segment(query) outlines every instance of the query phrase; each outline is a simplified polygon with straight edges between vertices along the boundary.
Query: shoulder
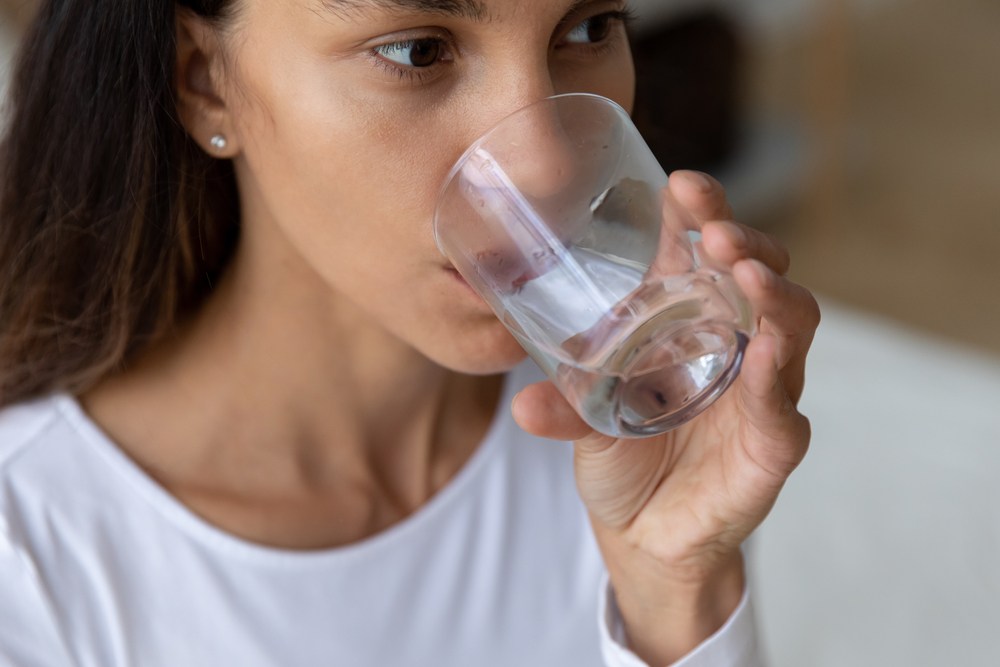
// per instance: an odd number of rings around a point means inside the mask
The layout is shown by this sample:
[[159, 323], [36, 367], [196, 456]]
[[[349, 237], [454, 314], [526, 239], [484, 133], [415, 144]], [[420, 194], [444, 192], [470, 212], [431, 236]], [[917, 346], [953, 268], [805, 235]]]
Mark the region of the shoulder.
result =
[[5, 477], [17, 466], [17, 462], [25, 453], [30, 452], [33, 446], [56, 437], [55, 428], [60, 418], [59, 403], [64, 400], [72, 400], [62, 396], [54, 395], [32, 401], [13, 405], [0, 410], [0, 478]]
[[70, 664], [57, 624], [49, 608], [38, 565], [25, 539], [26, 529], [21, 497], [26, 487], [33, 487], [33, 455], [54, 440], [62, 439], [56, 427], [61, 422], [59, 404], [61, 400], [73, 400], [65, 397], [52, 396], [15, 405], [0, 410], [0, 664], [36, 664], [57, 665]]
[[92, 447], [85, 446], [88, 440], [76, 417], [81, 411], [74, 399], [66, 395], [58, 394], [7, 407], [0, 411], [0, 520], [23, 526], [30, 516], [36, 520], [52, 520], [54, 509], [75, 507], [82, 493], [91, 495], [96, 491], [94, 473], [96, 469]]

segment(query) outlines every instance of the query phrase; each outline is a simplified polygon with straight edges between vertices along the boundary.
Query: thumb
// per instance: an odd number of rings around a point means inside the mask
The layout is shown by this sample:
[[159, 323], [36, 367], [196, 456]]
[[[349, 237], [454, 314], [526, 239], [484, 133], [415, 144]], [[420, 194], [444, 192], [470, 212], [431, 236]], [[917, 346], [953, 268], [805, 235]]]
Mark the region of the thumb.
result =
[[528, 386], [515, 396], [511, 406], [513, 417], [520, 427], [532, 435], [549, 439], [565, 441], [573, 441], [578, 440], [592, 433], [593, 429], [577, 414], [563, 396], [550, 381]]

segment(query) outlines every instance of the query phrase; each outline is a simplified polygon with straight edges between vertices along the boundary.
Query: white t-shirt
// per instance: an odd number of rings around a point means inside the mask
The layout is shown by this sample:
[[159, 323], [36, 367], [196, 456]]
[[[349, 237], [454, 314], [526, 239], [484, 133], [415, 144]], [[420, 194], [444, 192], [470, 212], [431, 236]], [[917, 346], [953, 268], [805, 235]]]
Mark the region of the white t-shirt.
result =
[[[629, 667], [644, 664], [622, 646], [623, 630], [607, 586], [606, 572], [573, 480], [571, 444], [536, 439], [517, 428], [506, 407], [517, 390], [540, 377], [536, 369], [524, 364], [507, 376], [500, 408], [482, 444], [455, 478], [415, 514], [387, 530], [353, 545], [323, 551], [292, 551], [265, 547], [236, 538], [200, 519], [153, 481], [98, 429], [71, 396], [56, 396], [0, 411], [0, 664], [27, 667], [260, 667], [339, 666], [530, 667], [534, 666]], [[680, 664], [745, 667], [757, 664], [752, 613], [745, 599], [727, 625]]]

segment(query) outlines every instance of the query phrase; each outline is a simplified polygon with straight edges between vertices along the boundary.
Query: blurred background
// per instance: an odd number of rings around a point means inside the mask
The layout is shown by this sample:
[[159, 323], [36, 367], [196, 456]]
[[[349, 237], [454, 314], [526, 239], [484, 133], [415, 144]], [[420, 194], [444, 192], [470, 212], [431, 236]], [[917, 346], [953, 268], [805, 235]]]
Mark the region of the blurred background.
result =
[[[749, 567], [766, 657], [773, 666], [996, 664], [1000, 649], [1000, 25], [999, 0], [631, 0], [640, 16], [633, 33], [639, 83], [635, 120], [667, 169], [686, 167], [710, 171], [726, 185], [739, 219], [782, 238], [793, 254], [792, 277], [818, 295], [825, 315], [810, 358], [808, 386], [800, 408], [812, 419], [814, 438], [810, 454], [749, 546]], [[9, 57], [34, 8], [35, 0], [0, 0], [0, 86], [4, 86]]]
[[666, 167], [696, 167], [714, 173], [727, 187], [739, 218], [781, 238], [792, 252], [792, 278], [815, 291], [824, 313], [808, 367], [808, 385], [800, 406], [814, 426], [811, 452], [748, 547], [749, 567], [766, 657], [774, 667], [845, 665], [916, 666], [950, 664], [997, 664], [1000, 653], [1000, 32], [1000, 1], [986, 0], [632, 0], [642, 15], [633, 35], [640, 85], [635, 118]]

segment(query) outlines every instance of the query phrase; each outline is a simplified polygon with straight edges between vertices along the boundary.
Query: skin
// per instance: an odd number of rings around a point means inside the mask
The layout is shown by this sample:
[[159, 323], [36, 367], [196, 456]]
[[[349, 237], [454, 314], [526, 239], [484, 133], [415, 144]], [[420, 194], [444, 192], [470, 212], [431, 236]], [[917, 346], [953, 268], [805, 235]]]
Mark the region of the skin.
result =
[[[437, 189], [465, 146], [510, 112], [557, 92], [592, 92], [631, 106], [635, 82], [623, 27], [616, 23], [603, 47], [566, 40], [580, 22], [619, 8], [614, 0], [590, 2], [567, 17], [572, 0], [483, 0], [484, 18], [386, 10], [331, 12], [315, 0], [243, 0], [236, 16], [219, 27], [178, 11], [178, 109], [187, 131], [208, 153], [235, 161], [244, 231], [233, 263], [203, 310], [174, 335], [80, 398], [85, 408], [122, 449], [189, 508], [220, 528], [252, 541], [288, 549], [330, 548], [362, 540], [405, 518], [442, 489], [473, 453], [498, 408], [501, 375], [526, 356], [484, 303], [450, 268], [433, 243], [431, 220]], [[719, 629], [738, 604], [744, 585], [739, 545], [764, 517], [809, 444], [809, 422], [794, 409], [803, 385], [805, 357], [820, 315], [810, 293], [784, 279], [788, 255], [775, 240], [736, 224], [719, 183], [693, 172], [679, 172], [670, 179], [673, 196], [702, 226], [707, 250], [732, 270], [763, 319], [734, 389], [701, 417], [675, 432], [645, 441], [617, 441], [590, 431], [548, 382], [526, 388], [513, 402], [513, 414], [525, 430], [544, 437], [576, 441], [576, 475], [625, 620], [631, 648], [651, 664], [670, 664]], [[442, 38], [449, 53], [418, 79], [394, 71], [372, 48], [406, 39]], [[228, 139], [223, 151], [210, 146], [216, 133]]]

